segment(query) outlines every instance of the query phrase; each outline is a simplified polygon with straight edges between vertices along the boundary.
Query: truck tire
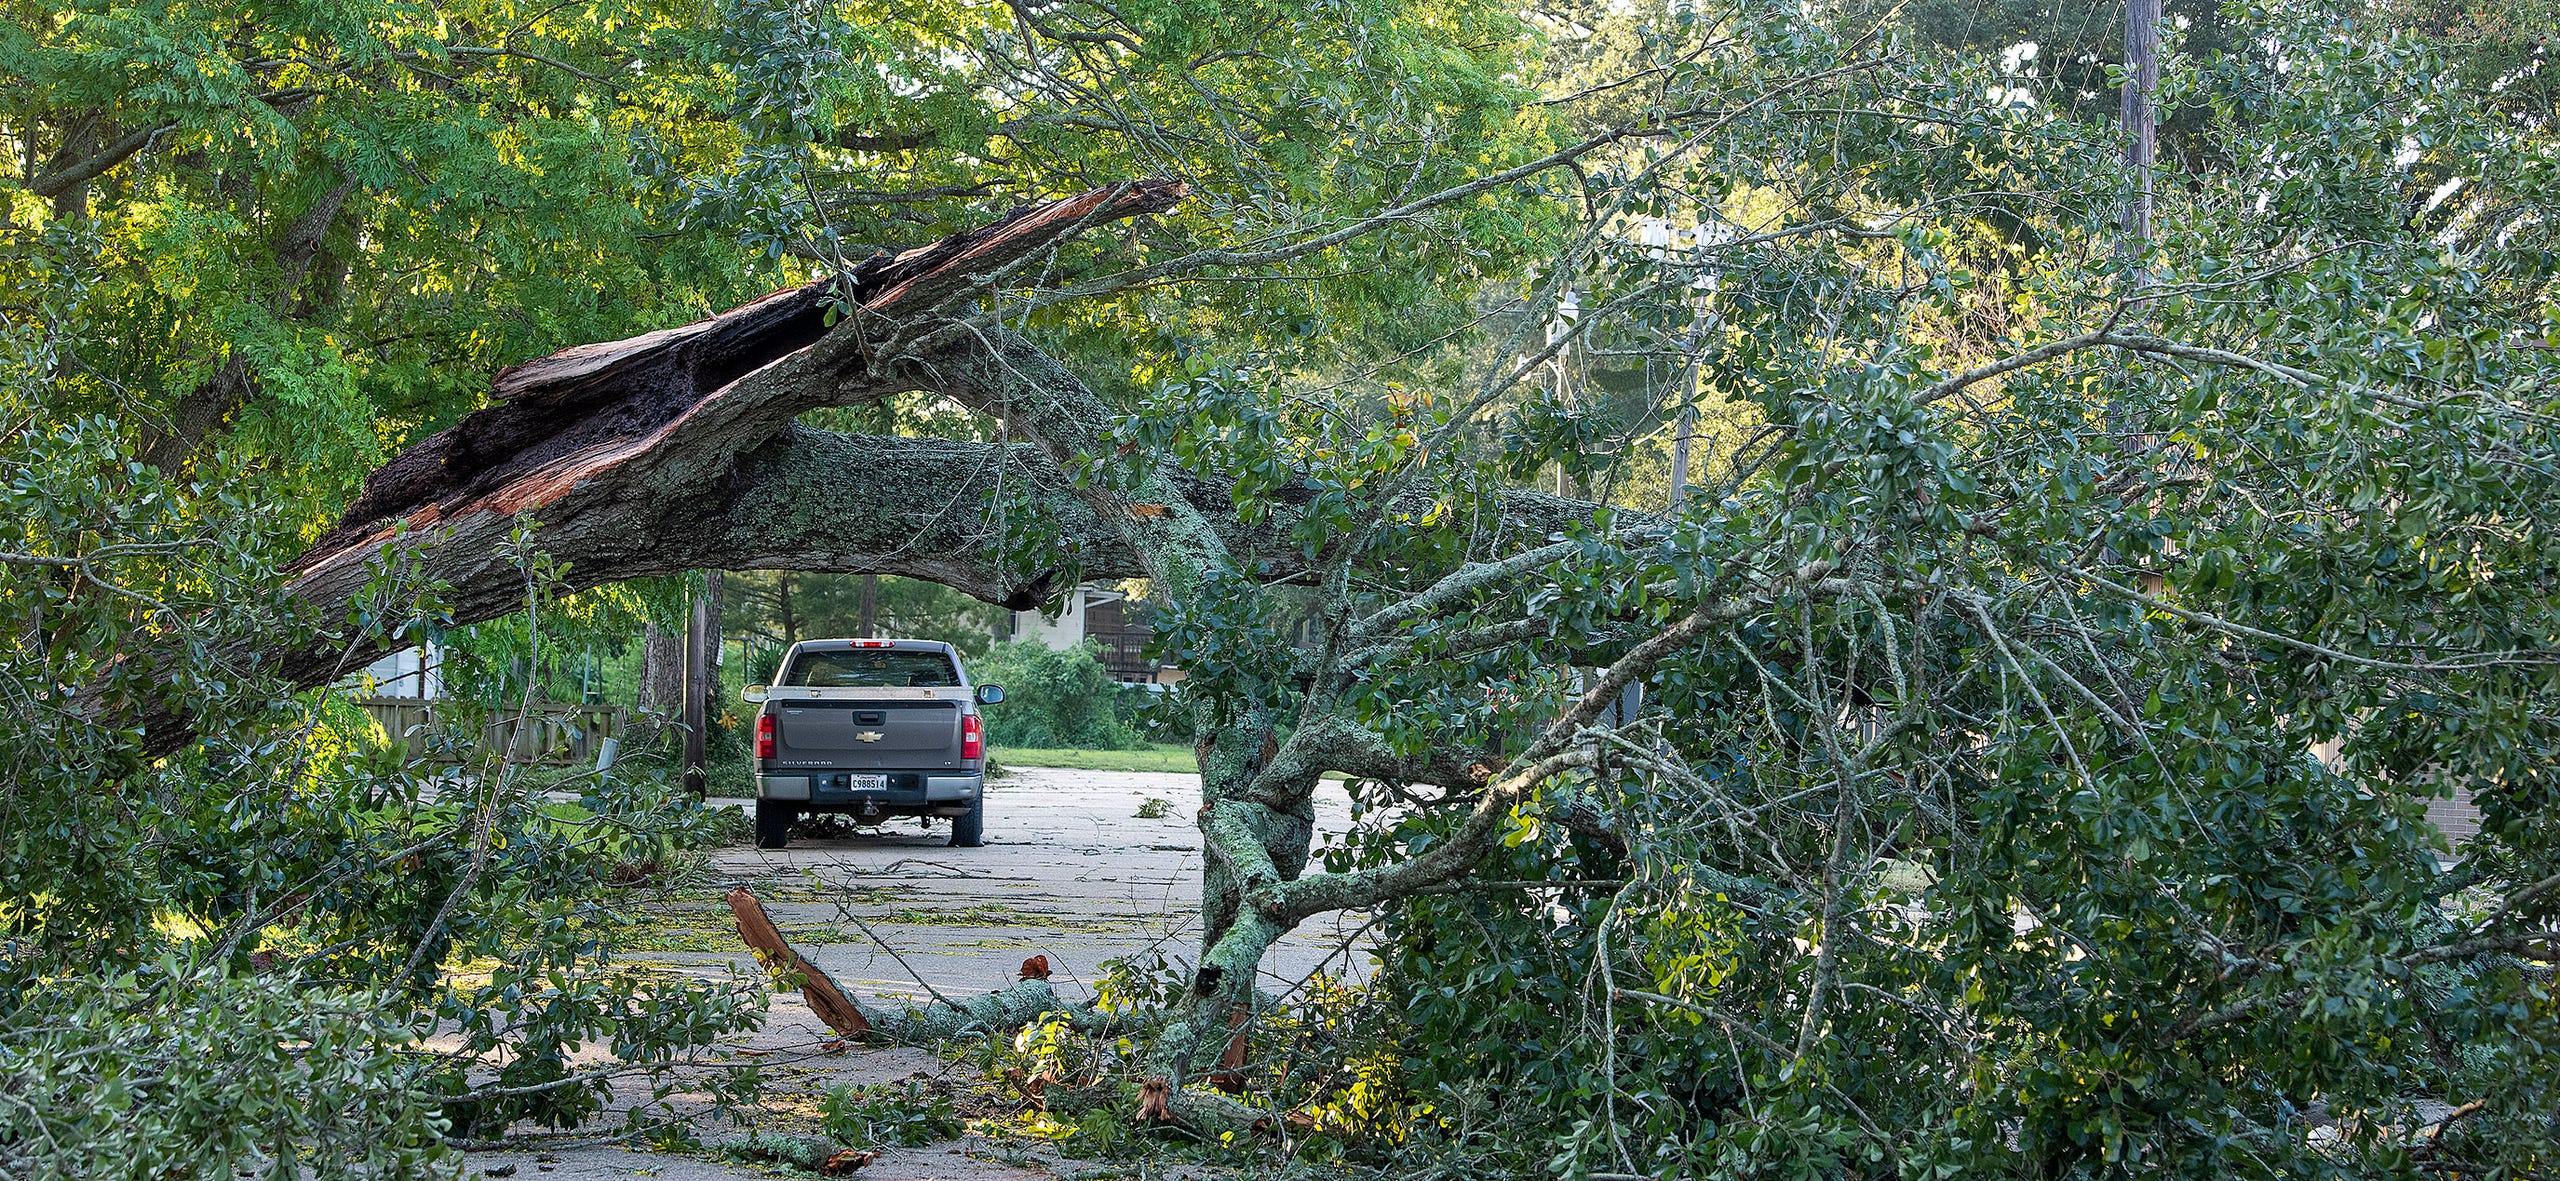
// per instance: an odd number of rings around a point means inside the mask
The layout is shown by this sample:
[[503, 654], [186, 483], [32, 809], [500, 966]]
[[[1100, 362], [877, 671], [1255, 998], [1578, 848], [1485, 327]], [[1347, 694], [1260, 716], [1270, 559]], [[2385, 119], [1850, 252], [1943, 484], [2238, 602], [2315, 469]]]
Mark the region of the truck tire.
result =
[[797, 817], [795, 807], [759, 799], [755, 807], [755, 837], [757, 847], [764, 849], [780, 849], [787, 846], [791, 827]]
[[984, 799], [982, 795], [967, 812], [953, 819], [950, 846], [960, 848], [974, 848], [983, 846], [983, 827], [985, 811]]

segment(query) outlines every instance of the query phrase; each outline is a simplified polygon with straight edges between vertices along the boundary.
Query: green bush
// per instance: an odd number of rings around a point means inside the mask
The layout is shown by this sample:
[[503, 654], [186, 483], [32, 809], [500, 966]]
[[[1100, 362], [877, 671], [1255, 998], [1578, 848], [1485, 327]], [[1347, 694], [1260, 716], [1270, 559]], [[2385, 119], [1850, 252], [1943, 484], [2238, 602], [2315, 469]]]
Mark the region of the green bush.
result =
[[1145, 742], [1188, 745], [1196, 742], [1197, 735], [1186, 698], [1140, 685], [1122, 684], [1117, 686], [1112, 705], [1122, 725]]
[[1003, 685], [1007, 696], [1003, 703], [984, 709], [988, 741], [993, 746], [1119, 750], [1136, 748], [1143, 743], [1123, 717], [1117, 702], [1128, 690], [1111, 679], [1097, 655], [1088, 648], [1058, 651], [1028, 640], [998, 644], [970, 666], [973, 681]]
[[[290, 513], [225, 472], [184, 484], [133, 460], [114, 423], [0, 399], [26, 427], [0, 434], [0, 550], [30, 558], [39, 574], [0, 578], [0, 628], [14, 707], [0, 712], [0, 762], [11, 769], [0, 803], [0, 1176], [14, 1179], [452, 1176], [451, 1145], [521, 1127], [572, 1128], [618, 1108], [632, 1131], [666, 1128], [668, 1079], [725, 1036], [760, 1024], [766, 993], [759, 978], [673, 979], [616, 962], [614, 944], [650, 886], [680, 871], [723, 823], [668, 782], [630, 772], [569, 774], [508, 761], [481, 741], [488, 725], [531, 693], [549, 635], [528, 624], [493, 655], [448, 646], [449, 689], [434, 725], [389, 740], [337, 690], [297, 691], [256, 658], [341, 627], [342, 643], [399, 646], [448, 635], [442, 595], [396, 551], [374, 564], [342, 617], [318, 617], [284, 589]], [[499, 550], [524, 575], [527, 602], [557, 607], [557, 569], [520, 532]], [[195, 741], [164, 756], [135, 718], [186, 717]], [[713, 1064], [700, 1078], [726, 1103], [753, 1083], [753, 1068]]]

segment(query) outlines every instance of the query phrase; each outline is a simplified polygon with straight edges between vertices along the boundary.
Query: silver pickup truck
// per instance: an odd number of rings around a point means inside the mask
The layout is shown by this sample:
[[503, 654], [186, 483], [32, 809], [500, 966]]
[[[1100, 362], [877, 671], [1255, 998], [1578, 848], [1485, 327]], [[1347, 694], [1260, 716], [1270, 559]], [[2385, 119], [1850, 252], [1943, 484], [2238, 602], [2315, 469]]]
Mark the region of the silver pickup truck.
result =
[[999, 685], [971, 686], [952, 646], [938, 641], [900, 639], [801, 640], [783, 654], [772, 685], [747, 687], [745, 697], [762, 704], [756, 722], [756, 837], [759, 848], [784, 848], [794, 819], [808, 813], [844, 813], [868, 824], [894, 816], [944, 817], [952, 820], [951, 845], [974, 848], [983, 842], [984, 732], [977, 706], [1003, 700]]

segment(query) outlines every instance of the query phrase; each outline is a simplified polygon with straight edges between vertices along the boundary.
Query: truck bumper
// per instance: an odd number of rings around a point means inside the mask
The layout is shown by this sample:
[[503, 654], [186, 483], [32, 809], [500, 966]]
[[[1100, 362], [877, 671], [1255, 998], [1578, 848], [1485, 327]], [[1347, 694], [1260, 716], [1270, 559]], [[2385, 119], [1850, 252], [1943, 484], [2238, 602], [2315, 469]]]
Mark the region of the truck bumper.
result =
[[[880, 793], [862, 793], [839, 802], [856, 803], [868, 802], [891, 806], [925, 804], [939, 812], [948, 809], [962, 810], [979, 799], [983, 791], [983, 774], [929, 774], [920, 776], [922, 790], [920, 800], [912, 788]], [[758, 775], [758, 798], [771, 800], [801, 802], [830, 802], [833, 798], [818, 801], [809, 775]]]

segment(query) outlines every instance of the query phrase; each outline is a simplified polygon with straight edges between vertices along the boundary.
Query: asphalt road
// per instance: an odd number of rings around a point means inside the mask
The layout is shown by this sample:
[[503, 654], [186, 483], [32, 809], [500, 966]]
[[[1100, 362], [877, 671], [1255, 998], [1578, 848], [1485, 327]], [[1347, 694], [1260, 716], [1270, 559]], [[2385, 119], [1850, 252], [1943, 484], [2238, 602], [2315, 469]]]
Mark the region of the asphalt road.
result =
[[[1177, 968], [1197, 958], [1200, 837], [1194, 821], [1200, 794], [1194, 775], [1020, 769], [990, 789], [985, 847], [950, 849], [947, 826], [920, 831], [911, 821], [824, 839], [796, 839], [787, 850], [723, 849], [709, 867], [715, 888], [669, 908], [687, 949], [628, 952], [629, 961], [709, 975], [753, 966], [716, 894], [741, 885], [757, 893], [786, 937], [842, 984], [876, 1003], [924, 996], [926, 984], [948, 995], [1009, 986], [1028, 956], [1047, 955], [1060, 993], [1083, 998], [1108, 959], [1162, 957]], [[724, 1040], [723, 1054], [756, 1056], [766, 1077], [761, 1127], [795, 1133], [811, 1130], [818, 1096], [836, 1084], [966, 1075], [966, 1069], [918, 1048], [843, 1047], [794, 992], [777, 992], [760, 1031]], [[472, 1152], [467, 1175], [567, 1181], [650, 1176], [661, 1181], [744, 1181], [773, 1175], [769, 1169], [701, 1156], [637, 1152], [608, 1144], [558, 1144]], [[890, 1149], [858, 1175], [871, 1181], [1043, 1181], [1126, 1175], [1109, 1162], [1072, 1162], [1039, 1145], [969, 1136], [920, 1148]], [[1362, 979], [1371, 966], [1355, 945], [1362, 920], [1351, 918], [1294, 933], [1267, 956], [1265, 990], [1282, 994], [1316, 970]], [[1330, 783], [1318, 798], [1319, 832], [1339, 835], [1349, 825], [1348, 798]], [[738, 1134], [705, 1110], [699, 1129], [708, 1143]], [[1183, 1166], [1150, 1172], [1168, 1178], [1202, 1178], [1207, 1170]]]
[[[921, 831], [912, 820], [832, 838], [797, 838], [783, 851], [731, 848], [716, 855], [713, 876], [755, 890], [787, 937], [839, 982], [875, 997], [920, 994], [920, 982], [947, 993], [998, 988], [1013, 982], [1026, 957], [1046, 954], [1062, 995], [1084, 997], [1107, 960], [1188, 964], [1196, 960], [1201, 849], [1198, 780], [1188, 775], [1025, 768], [990, 787], [984, 847], [948, 848], [946, 825]], [[1346, 916], [1291, 935], [1265, 959], [1266, 991], [1285, 992], [1316, 971], [1362, 979], [1370, 967], [1356, 940], [1363, 919]], [[1328, 783], [1317, 799], [1319, 833], [1340, 834], [1349, 824], [1349, 802], [1338, 784]]]

